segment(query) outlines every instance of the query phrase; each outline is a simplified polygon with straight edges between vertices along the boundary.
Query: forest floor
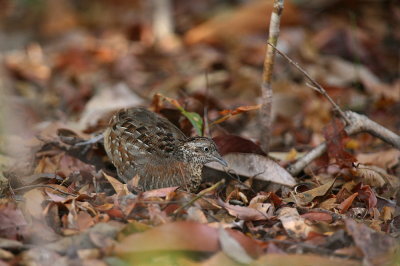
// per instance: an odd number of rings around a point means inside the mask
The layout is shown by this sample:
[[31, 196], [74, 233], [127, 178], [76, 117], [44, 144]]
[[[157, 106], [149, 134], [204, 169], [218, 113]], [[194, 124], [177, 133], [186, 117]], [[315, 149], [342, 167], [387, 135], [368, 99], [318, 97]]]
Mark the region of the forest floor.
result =
[[[345, 121], [336, 116], [328, 100], [309, 86], [304, 75], [280, 56], [276, 55], [273, 76], [273, 117], [269, 157], [260, 149], [259, 102], [268, 26], [273, 1], [195, 1], [175, 0], [172, 7], [172, 32], [165, 33], [157, 24], [166, 12], [158, 14], [153, 1], [93, 1], [42, 0], [38, 1], [3, 1], [0, 5], [0, 236], [0, 265], [154, 265], [352, 265], [400, 265], [398, 241], [400, 234], [400, 149], [387, 139], [365, 132], [346, 133]], [[400, 7], [391, 1], [326, 1], [285, 1], [278, 48], [299, 64], [314, 80], [318, 81], [342, 110], [359, 113], [397, 135], [400, 131]], [[229, 165], [230, 171], [210, 165], [197, 196], [174, 187], [135, 194], [121, 181], [105, 152], [102, 142], [84, 145], [75, 145], [101, 134], [113, 113], [120, 108], [144, 106], [165, 116], [174, 123], [188, 136], [203, 134], [212, 137]], [[289, 168], [320, 143], [326, 143], [326, 152], [295, 172]], [[199, 124], [188, 119], [195, 112], [204, 120]]]

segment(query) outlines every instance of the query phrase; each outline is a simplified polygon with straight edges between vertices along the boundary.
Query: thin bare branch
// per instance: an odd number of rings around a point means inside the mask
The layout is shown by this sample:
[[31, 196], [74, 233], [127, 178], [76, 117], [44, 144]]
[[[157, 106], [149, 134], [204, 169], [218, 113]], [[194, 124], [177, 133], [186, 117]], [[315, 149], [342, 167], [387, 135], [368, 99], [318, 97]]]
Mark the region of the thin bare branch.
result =
[[289, 58], [286, 54], [282, 52], [277, 48], [276, 47], [274, 43], [268, 42], [268, 45], [272, 47], [283, 57], [291, 64], [297, 68], [312, 84], [312, 85], [309, 84], [307, 85], [314, 89], [320, 93], [332, 104], [333, 108], [333, 110], [339, 114], [345, 121], [347, 126], [351, 123], [350, 122], [343, 111], [333, 100], [327, 93], [325, 89], [317, 82], [296, 62]]
[[[348, 135], [352, 135], [357, 134], [362, 132], [366, 132], [374, 136], [379, 138], [389, 144], [400, 150], [400, 136], [391, 131], [377, 123], [371, 120], [367, 117], [351, 111], [346, 111], [345, 115], [350, 124], [345, 127], [345, 130]], [[305, 155], [293, 164], [289, 166], [287, 170], [293, 175], [299, 174], [307, 165], [320, 156], [326, 151], [327, 147], [326, 142], [319, 145], [310, 151]]]
[[[260, 136], [261, 146], [264, 152], [268, 154], [269, 150], [269, 146], [271, 133], [272, 117], [272, 101], [273, 97], [272, 84], [272, 78], [273, 68], [275, 56], [275, 50], [268, 46], [267, 47], [266, 56], [265, 56], [263, 73], [262, 80], [261, 90], [262, 98], [262, 105], [260, 113], [261, 129]], [[276, 45], [278, 40], [280, 29], [280, 23], [281, 15], [283, 11], [284, 4], [284, 0], [274, 0], [274, 6], [273, 11], [271, 15], [270, 21], [269, 34], [268, 42]]]

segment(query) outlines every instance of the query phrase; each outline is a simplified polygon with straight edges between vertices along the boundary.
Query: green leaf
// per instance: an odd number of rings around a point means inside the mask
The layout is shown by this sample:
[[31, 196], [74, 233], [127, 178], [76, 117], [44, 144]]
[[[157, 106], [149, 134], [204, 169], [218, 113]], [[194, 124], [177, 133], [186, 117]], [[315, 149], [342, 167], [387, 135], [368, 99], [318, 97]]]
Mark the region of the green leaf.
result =
[[188, 118], [188, 119], [191, 123], [199, 136], [202, 136], [203, 121], [201, 117], [198, 113], [193, 112], [189, 112], [185, 111], [182, 107], [180, 110], [184, 116]]

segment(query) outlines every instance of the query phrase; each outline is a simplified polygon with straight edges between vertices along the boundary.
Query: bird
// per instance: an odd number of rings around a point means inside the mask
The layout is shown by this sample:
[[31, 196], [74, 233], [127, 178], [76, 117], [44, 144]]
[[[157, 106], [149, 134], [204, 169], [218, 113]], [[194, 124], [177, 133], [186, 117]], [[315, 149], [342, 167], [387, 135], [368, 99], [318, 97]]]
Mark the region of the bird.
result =
[[138, 178], [137, 188], [142, 191], [168, 187], [178, 186], [182, 189], [189, 192], [196, 192], [200, 185], [202, 180], [202, 171], [204, 164], [211, 162], [217, 162], [227, 167], [226, 162], [219, 153], [216, 145], [211, 138], [198, 136], [196, 137], [188, 137], [179, 129], [167, 119], [156, 113], [148, 110], [142, 107], [131, 108], [119, 110], [111, 119], [107, 128], [104, 133], [104, 147], [109, 158], [116, 168], [118, 176], [121, 180], [127, 183], [134, 178]]

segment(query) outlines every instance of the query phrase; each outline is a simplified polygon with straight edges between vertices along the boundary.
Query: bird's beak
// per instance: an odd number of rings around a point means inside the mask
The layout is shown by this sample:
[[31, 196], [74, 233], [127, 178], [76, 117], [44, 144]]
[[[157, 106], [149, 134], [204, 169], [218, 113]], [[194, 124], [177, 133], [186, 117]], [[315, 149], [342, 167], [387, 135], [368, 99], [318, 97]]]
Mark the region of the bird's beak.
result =
[[218, 154], [214, 154], [213, 156], [214, 160], [215, 161], [226, 167], [228, 166], [227, 162]]

